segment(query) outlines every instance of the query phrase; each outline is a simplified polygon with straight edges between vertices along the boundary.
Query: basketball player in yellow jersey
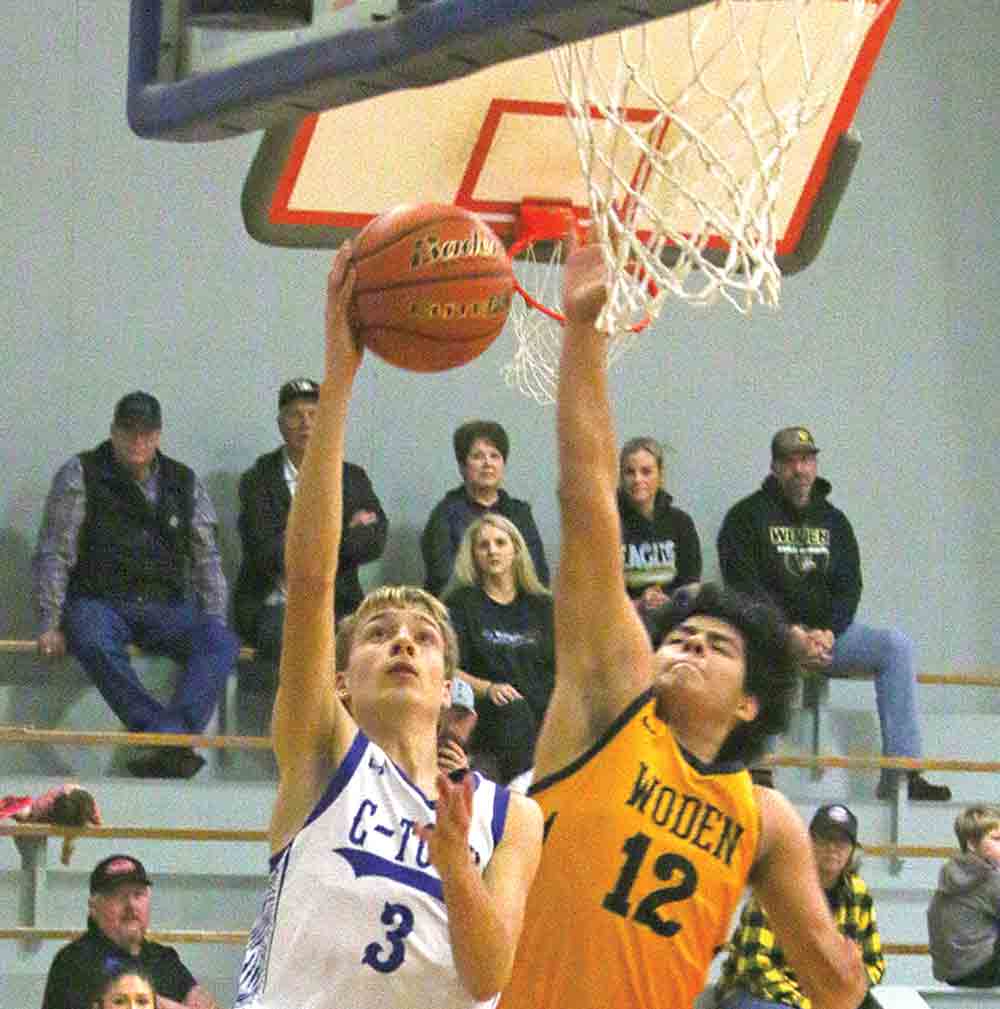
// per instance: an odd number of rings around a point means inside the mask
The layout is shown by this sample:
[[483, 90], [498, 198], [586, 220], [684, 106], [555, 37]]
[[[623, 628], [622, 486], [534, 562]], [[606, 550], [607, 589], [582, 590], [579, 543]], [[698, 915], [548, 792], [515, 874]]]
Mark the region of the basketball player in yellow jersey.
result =
[[599, 248], [590, 245], [573, 253], [564, 269], [563, 305], [569, 321], [564, 334], [557, 411], [562, 539], [556, 594], [556, 686], [538, 742], [532, 795], [542, 808], [546, 826], [541, 865], [529, 898], [511, 982], [501, 998], [500, 1009], [688, 1009], [704, 985], [715, 948], [723, 942], [747, 882], [762, 902], [815, 1009], [857, 1009], [868, 985], [856, 947], [838, 933], [823, 898], [804, 825], [780, 793], [752, 786], [744, 764], [760, 751], [763, 738], [784, 728], [796, 679], [781, 623], [771, 606], [706, 585], [687, 608], [674, 610], [654, 636], [655, 648], [625, 592], [616, 504], [616, 448], [607, 389], [605, 338], [593, 325], [604, 300], [604, 267]]

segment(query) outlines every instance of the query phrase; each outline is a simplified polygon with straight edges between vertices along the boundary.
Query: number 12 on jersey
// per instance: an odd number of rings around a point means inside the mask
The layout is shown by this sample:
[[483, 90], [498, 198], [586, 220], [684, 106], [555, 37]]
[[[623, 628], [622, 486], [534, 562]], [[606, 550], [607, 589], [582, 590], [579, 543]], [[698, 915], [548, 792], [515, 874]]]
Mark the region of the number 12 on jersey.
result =
[[653, 930], [657, 935], [671, 937], [682, 927], [678, 922], [660, 915], [660, 906], [689, 898], [696, 891], [698, 879], [695, 867], [686, 858], [673, 852], [665, 852], [656, 857], [653, 867], [655, 878], [672, 884], [652, 890], [640, 899], [632, 915], [632, 890], [641, 867], [648, 857], [652, 839], [641, 831], [626, 839], [622, 849], [625, 859], [613, 890], [605, 895], [602, 907], [625, 918], [631, 917], [634, 921]]

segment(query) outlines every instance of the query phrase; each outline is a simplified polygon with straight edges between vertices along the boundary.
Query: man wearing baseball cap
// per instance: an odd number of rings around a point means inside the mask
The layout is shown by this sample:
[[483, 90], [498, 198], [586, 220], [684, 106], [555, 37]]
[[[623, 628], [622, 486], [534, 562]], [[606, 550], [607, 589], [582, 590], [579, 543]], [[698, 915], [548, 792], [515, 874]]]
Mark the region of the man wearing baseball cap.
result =
[[151, 882], [141, 861], [128, 855], [114, 854], [99, 862], [91, 873], [86, 932], [57, 953], [49, 970], [42, 1009], [92, 1009], [86, 1002], [86, 993], [96, 989], [103, 976], [123, 965], [140, 966], [152, 978], [157, 996], [157, 1009], [217, 1009], [216, 999], [197, 983], [174, 949], [145, 938], [150, 922]]
[[[828, 501], [832, 484], [817, 475], [818, 446], [810, 430], [801, 425], [779, 429], [771, 441], [771, 470], [760, 489], [731, 507], [718, 534], [718, 555], [725, 583], [748, 593], [766, 596], [780, 605], [790, 623], [791, 641], [803, 670], [834, 677], [861, 668], [873, 673], [884, 756], [920, 758], [922, 747], [916, 704], [916, 682], [910, 640], [898, 629], [875, 628], [855, 621], [862, 589], [859, 547], [847, 516]], [[931, 783], [915, 770], [907, 775], [909, 799], [946, 801], [951, 797], [949, 788]], [[877, 790], [879, 799], [893, 796], [898, 783], [897, 771], [883, 771]]]
[[[221, 689], [236, 660], [239, 642], [226, 625], [227, 586], [216, 541], [217, 514], [204, 486], [191, 469], [159, 451], [163, 414], [158, 400], [146, 391], [134, 391], [122, 397], [115, 407], [108, 440], [73, 457], [58, 470], [49, 492], [34, 560], [35, 592], [40, 625], [36, 646], [43, 657], [57, 659], [68, 651], [80, 662], [117, 716], [130, 731], [181, 734], [201, 734], [214, 712]], [[130, 643], [155, 654], [166, 654], [184, 667], [171, 703], [163, 705], [142, 686], [126, 651]], [[163, 747], [133, 756], [127, 765], [136, 776], [187, 778], [198, 772], [205, 760], [188, 747]]]
[[[873, 900], [865, 882], [858, 873], [858, 822], [854, 813], [842, 802], [821, 806], [810, 821], [809, 832], [820, 881], [839, 931], [857, 942], [870, 984], [879, 984], [885, 972], [885, 964]], [[717, 992], [719, 1005], [725, 1009], [764, 1009], [789, 1006], [804, 1009], [810, 1004], [788, 963], [765, 911], [754, 896], [743, 907], [739, 921], [727, 946], [729, 955], [723, 965]], [[866, 997], [862, 1007], [879, 1005]]]
[[[240, 635], [264, 656], [276, 659], [280, 653], [285, 603], [284, 566], [285, 531], [298, 477], [298, 472], [314, 426], [320, 385], [311, 378], [295, 378], [284, 383], [279, 390], [277, 423], [284, 445], [259, 457], [239, 479], [240, 510], [238, 522], [242, 545], [242, 559], [234, 594], [235, 622]], [[364, 468], [345, 461], [343, 469], [343, 525], [336, 582], [335, 611], [339, 619], [355, 611], [363, 596], [358, 569], [382, 556], [388, 535], [388, 520]]]

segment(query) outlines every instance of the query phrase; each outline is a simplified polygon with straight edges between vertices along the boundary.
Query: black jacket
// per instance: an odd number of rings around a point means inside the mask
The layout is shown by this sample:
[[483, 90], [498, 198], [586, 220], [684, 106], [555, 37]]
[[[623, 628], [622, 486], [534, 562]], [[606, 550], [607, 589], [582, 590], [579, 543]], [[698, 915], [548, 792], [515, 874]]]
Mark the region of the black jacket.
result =
[[[253, 466], [240, 477], [239, 492], [241, 507], [238, 523], [243, 553], [234, 595], [236, 628], [245, 639], [251, 640], [258, 613], [284, 573], [285, 532], [291, 505], [291, 497], [284, 475], [284, 449], [279, 448], [258, 458]], [[360, 466], [345, 461], [343, 469], [343, 531], [338, 561], [335, 606], [338, 619], [354, 611], [363, 597], [357, 568], [380, 557], [384, 550], [388, 532], [388, 520], [366, 473]], [[379, 517], [375, 523], [348, 527], [349, 518], [358, 510], [372, 511]]]
[[625, 572], [626, 588], [630, 596], [637, 597], [650, 585], [658, 585], [667, 593], [700, 579], [702, 568], [700, 542], [693, 521], [687, 513], [672, 506], [672, 495], [660, 489], [656, 494], [652, 519], [648, 519], [636, 509], [625, 493], [618, 491], [618, 508], [621, 521], [623, 561]]
[[758, 491], [737, 503], [727, 513], [718, 536], [718, 555], [725, 584], [746, 592], [766, 595], [783, 609], [788, 621], [810, 628], [831, 630], [838, 636], [853, 622], [862, 590], [859, 549], [851, 525], [843, 513], [827, 501], [832, 485], [821, 477], [815, 480], [809, 502], [801, 512], [789, 505], [774, 475], [769, 475]]

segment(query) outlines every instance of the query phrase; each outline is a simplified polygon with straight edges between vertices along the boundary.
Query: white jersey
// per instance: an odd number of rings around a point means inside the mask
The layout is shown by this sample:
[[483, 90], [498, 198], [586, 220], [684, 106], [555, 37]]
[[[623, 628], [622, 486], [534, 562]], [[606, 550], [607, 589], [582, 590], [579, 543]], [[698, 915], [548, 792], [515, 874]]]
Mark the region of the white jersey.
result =
[[[239, 981], [236, 1009], [468, 1009], [493, 1006], [496, 999], [478, 1003], [460, 984], [453, 959], [441, 881], [414, 827], [434, 820], [435, 805], [361, 730], [303, 827], [286, 847], [271, 858], [271, 875], [262, 910], [250, 936]], [[510, 793], [476, 773], [469, 844], [480, 873], [485, 869], [504, 830]]]

